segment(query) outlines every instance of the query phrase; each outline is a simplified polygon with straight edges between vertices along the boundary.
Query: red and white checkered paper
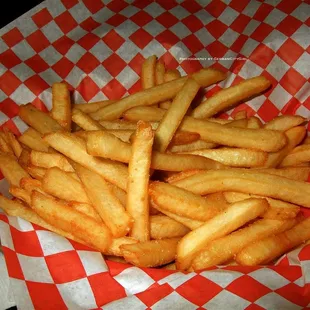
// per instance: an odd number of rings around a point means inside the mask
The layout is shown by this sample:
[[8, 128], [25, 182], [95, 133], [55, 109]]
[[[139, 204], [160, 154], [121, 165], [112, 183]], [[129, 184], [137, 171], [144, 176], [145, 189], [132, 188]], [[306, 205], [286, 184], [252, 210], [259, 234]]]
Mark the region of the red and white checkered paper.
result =
[[[17, 135], [28, 127], [17, 117], [19, 105], [30, 102], [44, 110], [51, 108], [51, 85], [55, 82], [66, 81], [74, 91], [75, 102], [84, 102], [119, 98], [140, 89], [139, 75], [142, 62], [146, 57], [155, 54], [166, 63], [168, 68], [177, 68], [184, 74], [210, 66], [229, 72], [228, 79], [209, 89], [207, 95], [252, 76], [263, 75], [272, 81], [273, 88], [263, 95], [243, 104], [221, 117], [228, 117], [242, 108], [266, 121], [280, 114], [297, 114], [310, 118], [310, 54], [310, 10], [309, 1], [288, 0], [250, 1], [244, 0], [202, 1], [184, 0], [139, 0], [133, 1], [113, 0], [50, 0], [44, 2], [0, 31], [0, 125], [11, 128]], [[0, 234], [12, 289], [19, 309], [199, 309], [300, 309], [310, 307], [310, 245], [299, 248], [281, 258], [275, 266], [261, 267], [241, 267], [233, 266], [213, 268], [198, 274], [155, 269], [145, 269], [103, 260], [101, 254], [18, 218], [0, 215]], [[215, 57], [247, 58], [217, 61], [209, 59]], [[207, 59], [179, 61], [181, 57], [194, 57]], [[0, 182], [2, 192], [6, 192], [7, 186], [4, 180]]]

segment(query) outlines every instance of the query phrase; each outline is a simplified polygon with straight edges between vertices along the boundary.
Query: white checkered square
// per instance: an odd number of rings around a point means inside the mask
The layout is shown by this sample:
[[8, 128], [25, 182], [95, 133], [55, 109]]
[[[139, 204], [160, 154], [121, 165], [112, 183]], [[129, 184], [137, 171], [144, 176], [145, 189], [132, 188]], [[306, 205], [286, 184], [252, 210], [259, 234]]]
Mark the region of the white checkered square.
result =
[[178, 308], [176, 309], [192, 310], [197, 309], [197, 306], [184, 298], [176, 292], [173, 292], [167, 296], [163, 298], [152, 306], [153, 310], [171, 309]]
[[25, 104], [31, 102], [35, 99], [36, 96], [30, 91], [28, 87], [27, 87], [23, 84], [21, 84], [10, 96], [11, 99], [19, 104]]
[[100, 40], [90, 49], [90, 53], [91, 53], [101, 62], [102, 62], [110, 56], [113, 52], [104, 42]]
[[63, 34], [63, 33], [56, 23], [53, 21], [52, 21], [46, 25], [41, 29], [44, 34], [51, 43], [55, 42], [57, 40], [64, 35]]
[[155, 20], [151, 20], [149, 23], [144, 26], [143, 27], [144, 30], [148, 32], [148, 33], [154, 37], [155, 37], [159, 34], [165, 30], [165, 28], [159, 23]]
[[[104, 25], [101, 26], [103, 26], [102, 29], [106, 26], [103, 22], [107, 20], [115, 14], [114, 12], [109, 9], [109, 8], [105, 6], [106, 7], [104, 7], [93, 15], [92, 17], [98, 22]], [[111, 26], [109, 25], [109, 27], [113, 27]], [[95, 33], [95, 29], [93, 32]]]
[[12, 199], [13, 198], [11, 194], [9, 193], [9, 189], [10, 185], [9, 184], [6, 180], [7, 179], [2, 179], [0, 182], [0, 193], [9, 199]]
[[265, 44], [274, 51], [276, 52], [283, 44], [287, 39], [287, 36], [275, 29], [264, 39], [263, 43]]
[[206, 46], [210, 44], [215, 41], [215, 38], [204, 28], [202, 28], [195, 32], [195, 35], [204, 46]]
[[180, 42], [175, 45], [171, 47], [169, 51], [174, 58], [178, 61], [180, 61], [180, 58], [187, 58], [191, 56], [191, 52], [190, 51], [183, 42]]
[[134, 71], [128, 66], [126, 66], [117, 76], [116, 78], [121, 84], [123, 86], [127, 89], [128, 89], [132, 86], [139, 80], [139, 76], [137, 75], [135, 71]]
[[117, 309], [122, 310], [130, 309], [139, 310], [143, 310], [147, 309], [147, 308], [143, 302], [137, 297], [133, 295], [128, 297], [117, 300], [114, 301], [108, 304], [104, 305], [101, 309], [106, 310], [113, 310]]
[[16, 279], [14, 278], [10, 278], [10, 287], [12, 288], [14, 295], [14, 297], [16, 304], [17, 309], [30, 310], [35, 309], [33, 304], [27, 287], [25, 281]]
[[165, 11], [160, 5], [155, 2], [152, 2], [151, 4], [144, 8], [144, 12], [145, 11], [149, 14], [154, 18], [155, 18], [160, 15]]
[[264, 22], [272, 26], [273, 27], [275, 27], [288, 15], [282, 11], [281, 11], [276, 8], [274, 8], [265, 19]]
[[123, 9], [120, 13], [121, 14], [126, 17], [129, 18], [136, 14], [140, 10], [136, 7], [131, 5], [129, 5]]
[[23, 82], [35, 74], [35, 72], [29, 67], [24, 63], [21, 63], [15, 66], [15, 67], [11, 69], [11, 73], [12, 72]]
[[108, 268], [103, 258], [102, 254], [98, 252], [86, 251], [77, 251], [78, 254], [80, 258], [84, 268], [87, 275], [88, 276], [108, 271]]
[[269, 97], [269, 99], [277, 108], [281, 110], [287, 103], [292, 97], [279, 83], [273, 90]]
[[309, 12], [310, 8], [309, 4], [305, 3], [301, 3], [291, 14], [291, 15], [304, 22], [309, 18]]
[[[46, 108], [50, 111], [52, 107], [52, 93], [51, 88], [48, 89], [42, 92], [39, 96], [39, 97], [44, 104], [45, 104]], [[57, 81], [56, 79], [55, 81]]]
[[250, 56], [255, 49], [259, 44], [259, 42], [257, 42], [257, 41], [250, 38], [248, 38], [248, 39], [242, 48], [240, 53], [245, 56], [248, 57]]
[[304, 117], [308, 119], [309, 119], [309, 115], [310, 113], [309, 108], [308, 110], [305, 106], [301, 105], [296, 111], [296, 115], [299, 115]]
[[89, 75], [91, 78], [97, 85], [100, 88], [104, 87], [107, 83], [111, 81], [113, 78], [107, 70], [101, 65], [99, 65], [96, 69], [89, 74]]
[[250, 273], [247, 275], [253, 278], [257, 281], [261, 283], [264, 283], [264, 285], [272, 290], [276, 290], [290, 283], [288, 280], [276, 272], [271, 269], [265, 268], [261, 268]]
[[[12, 238], [10, 229], [9, 224], [3, 221], [0, 221], [0, 237], [2, 245], [14, 251], [15, 251], [15, 249]], [[1, 207], [0, 209], [1, 211]]]
[[84, 48], [77, 44], [74, 44], [69, 50], [65, 56], [72, 62], [75, 63], [77, 63], [80, 58], [86, 53], [86, 50]]
[[166, 50], [157, 40], [153, 40], [142, 50], [139, 49], [139, 52], [146, 58], [150, 56], [155, 54], [159, 59], [166, 51]]
[[295, 63], [293, 66], [294, 68], [295, 69], [306, 78], [309, 79], [310, 65], [310, 54], [305, 51], [299, 58]]
[[222, 269], [218, 269], [218, 270], [209, 271], [205, 271], [199, 274], [203, 277], [215, 283], [223, 288], [227, 287], [227, 286], [240, 277], [244, 275], [243, 274], [239, 272], [235, 271], [227, 271]]
[[182, 22], [178, 22], [169, 29], [171, 31], [179, 38], [182, 39], [186, 37], [191, 34], [191, 32]]
[[209, 23], [215, 19], [212, 15], [207, 12], [207, 11], [203, 9], [193, 14], [205, 25]]
[[60, 2], [62, 1], [57, 1], [57, 6], [54, 1], [47, 1], [46, 4], [46, 6], [49, 12], [54, 18], [61, 14], [62, 13], [66, 11], [66, 9], [62, 3]]
[[295, 98], [299, 100], [302, 103], [308, 99], [310, 92], [310, 83], [308, 82], [306, 82], [295, 95]]
[[243, 31], [243, 34], [248, 35], [248, 36], [252, 34], [254, 31], [260, 24], [259, 22], [253, 19], [247, 24], [247, 25]]
[[302, 24], [300, 28], [295, 31], [290, 38], [293, 40], [305, 49], [307, 49], [310, 45], [310, 41], [307, 39], [309, 35], [309, 29], [306, 25]]
[[71, 8], [70, 7], [69, 11], [72, 16], [79, 24], [83, 22], [85, 20], [90, 16], [88, 9], [86, 9], [86, 8], [82, 1], [79, 1], [78, 3]]
[[228, 26], [230, 26], [239, 14], [239, 13], [232, 8], [228, 6], [227, 6], [220, 16], [218, 18], [219, 20]]
[[62, 57], [62, 55], [51, 45], [39, 53], [40, 57], [50, 66], [52, 66], [59, 61]]
[[178, 272], [171, 274], [168, 276], [158, 281], [157, 281], [159, 285], [163, 285], [163, 284], [167, 283], [174, 289], [175, 289], [183, 284], [192, 278], [196, 275], [195, 273], [191, 273], [185, 274]]
[[266, 70], [268, 72], [278, 81], [280, 81], [289, 68], [289, 67], [281, 58], [276, 55], [275, 55], [267, 67]]
[[[20, 132], [23, 133], [28, 127], [27, 123], [26, 125], [25, 122], [22, 121], [19, 116], [14, 116], [16, 117], [12, 118], [12, 120]], [[0, 189], [2, 187], [2, 183], [1, 185]], [[1, 124], [1, 120], [0, 122]]]
[[33, 231], [34, 229], [31, 223], [19, 217], [9, 217], [9, 221], [10, 225], [14, 227], [15, 228], [20, 231], [25, 232]]
[[34, 32], [38, 29], [37, 25], [35, 24], [31, 18], [25, 18], [23, 19], [18, 19], [14, 21], [16, 27], [17, 27], [24, 37], [26, 37], [28, 36]]
[[257, 1], [250, 1], [243, 11], [242, 13], [250, 17], [253, 17], [258, 9], [260, 7], [261, 3]]
[[[99, 101], [108, 100], [108, 97], [101, 91], [100, 91], [92, 98], [91, 102], [95, 102]], [[79, 101], [78, 103], [80, 103]]]
[[6, 44], [3, 40], [0, 40], [0, 53], [2, 53], [7, 50], [8, 50], [8, 46]]
[[87, 32], [88, 31], [86, 31], [82, 28], [79, 26], [76, 27], [67, 34], [67, 36], [73, 40], [73, 41], [77, 41], [83, 37], [84, 37]]
[[127, 41], [122, 44], [122, 45], [116, 52], [116, 54], [122, 58], [126, 63], [129, 63], [140, 51], [141, 53], [141, 49], [136, 46], [135, 44], [130, 41]]
[[231, 29], [229, 27], [218, 40], [225, 45], [225, 46], [230, 47], [235, 41], [239, 36], [239, 34]]
[[1, 125], [5, 123], [5, 122], [9, 120], [9, 117], [1, 111], [0, 112], [0, 123]]
[[189, 16], [190, 14], [187, 10], [182, 7], [183, 6], [178, 5], [178, 6], [173, 7], [169, 12], [174, 16], [180, 20], [185, 18]]
[[250, 60], [247, 60], [241, 69], [239, 73], [240, 76], [245, 79], [246, 78], [254, 77], [259, 75], [262, 73], [263, 69], [258, 66]]
[[[0, 102], [5, 100], [7, 97], [7, 96], [1, 89], [0, 91]], [[0, 74], [1, 76], [1, 72]]]
[[[223, 59], [218, 62], [226, 68], [229, 69], [234, 61], [236, 61], [233, 59], [235, 59], [237, 55], [238, 54], [230, 50], [228, 50], [226, 54], [222, 57], [225, 58], [232, 58], [230, 59], [225, 59], [227, 60]], [[226, 81], [226, 80], [227, 79], [223, 80]]]
[[126, 40], [127, 39], [140, 28], [136, 24], [129, 19], [125, 21], [120, 25], [116, 28], [114, 30], [122, 37]]
[[[202, 51], [196, 52], [194, 56], [202, 59], [199, 59], [199, 61], [202, 65], [202, 66], [206, 68], [207, 67], [211, 66], [215, 62], [209, 53], [205, 50], [200, 50]], [[183, 70], [183, 69], [181, 66], [180, 68]], [[184, 74], [185, 75], [186, 75], [185, 71]]]
[[36, 53], [28, 43], [25, 39], [14, 46], [12, 48], [13, 52], [23, 61], [24, 61], [35, 55]]
[[50, 68], [48, 68], [48, 69], [40, 73], [39, 74], [40, 77], [46, 81], [48, 85], [52, 85], [54, 83], [63, 81], [62, 80], [62, 79], [55, 71]]
[[249, 101], [248, 100], [248, 104], [252, 107], [251, 108], [257, 112], [265, 101], [266, 99], [267, 98], [263, 95], [259, 96], [257, 96]]
[[294, 304], [288, 300], [273, 292], [270, 293], [265, 295], [259, 299], [255, 301], [255, 303], [265, 309], [272, 310], [277, 310], [281, 309], [294, 310], [301, 309], [303, 308]]

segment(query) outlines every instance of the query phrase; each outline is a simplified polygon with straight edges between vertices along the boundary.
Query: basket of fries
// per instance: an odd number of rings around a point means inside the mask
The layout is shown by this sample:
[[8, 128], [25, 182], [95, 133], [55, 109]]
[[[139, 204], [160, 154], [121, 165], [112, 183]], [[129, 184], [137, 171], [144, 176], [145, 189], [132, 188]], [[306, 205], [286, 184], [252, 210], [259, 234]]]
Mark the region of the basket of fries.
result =
[[307, 136], [309, 112], [309, 19], [307, 2], [273, 1], [269, 3], [249, 1], [209, 1], [205, 4], [193, 1], [58, 1], [46, 1], [1, 30], [1, 60], [0, 92], [1, 96], [0, 167], [2, 174], [0, 204], [0, 237], [12, 289], [18, 309], [221, 309], [229, 307], [235, 309], [302, 309], [310, 305], [310, 221], [308, 209], [310, 205], [310, 140]]

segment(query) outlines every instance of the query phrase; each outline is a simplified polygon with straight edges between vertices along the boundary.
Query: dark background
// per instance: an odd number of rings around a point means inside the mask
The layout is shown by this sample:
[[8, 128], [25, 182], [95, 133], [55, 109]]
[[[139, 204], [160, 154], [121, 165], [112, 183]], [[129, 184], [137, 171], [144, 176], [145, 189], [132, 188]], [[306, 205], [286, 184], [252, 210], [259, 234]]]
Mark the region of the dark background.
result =
[[0, 11], [0, 28], [4, 27], [6, 25], [31, 9], [40, 3], [44, 1], [40, 0], [26, 0], [18, 1], [10, 0], [5, 2], [5, 8], [3, 5]]

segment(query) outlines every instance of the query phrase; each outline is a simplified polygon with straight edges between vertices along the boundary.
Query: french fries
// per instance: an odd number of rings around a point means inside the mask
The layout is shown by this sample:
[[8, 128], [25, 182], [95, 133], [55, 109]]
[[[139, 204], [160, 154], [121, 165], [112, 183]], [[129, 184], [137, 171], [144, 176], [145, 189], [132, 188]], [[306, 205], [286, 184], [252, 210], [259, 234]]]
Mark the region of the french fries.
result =
[[295, 115], [282, 115], [277, 117], [265, 124], [264, 127], [266, 129], [277, 130], [282, 131], [286, 131], [292, 128], [300, 125], [305, 122], [305, 118], [301, 117], [303, 116]]
[[106, 255], [111, 255], [119, 257], [123, 257], [123, 253], [121, 247], [126, 245], [135, 244], [139, 242], [133, 238], [129, 237], [119, 237], [121, 238], [116, 238], [112, 239], [112, 241], [109, 247], [104, 253]]
[[301, 145], [294, 148], [282, 161], [279, 166], [281, 167], [292, 166], [296, 166], [303, 163], [310, 162], [310, 145], [306, 145]]
[[29, 174], [30, 175], [34, 178], [40, 180], [42, 180], [47, 170], [47, 169], [39, 167], [32, 165], [29, 164], [25, 169]]
[[[262, 128], [263, 126], [263, 125], [259, 118], [258, 118], [254, 116], [253, 116], [248, 119], [248, 121], [247, 128], [258, 129], [258, 128]], [[264, 128], [267, 129], [269, 128]]]
[[18, 141], [29, 147], [30, 149], [43, 152], [48, 152], [49, 150], [49, 145], [45, 142], [43, 141], [42, 136], [44, 136], [30, 126], [18, 139]]
[[176, 132], [172, 138], [171, 143], [169, 144], [176, 145], [182, 145], [191, 143], [196, 141], [199, 140], [200, 136], [198, 133], [180, 131]]
[[89, 103], [85, 103], [75, 104], [73, 105], [73, 109], [78, 109], [87, 114], [94, 112], [95, 112], [101, 108], [111, 104], [115, 102], [115, 100], [103, 100], [105, 101], [101, 101]]
[[154, 55], [152, 55], [145, 60], [142, 65], [141, 76], [141, 80], [142, 88], [145, 89], [151, 88], [155, 86], [156, 84], [155, 77], [155, 73], [156, 63], [157, 57]]
[[165, 66], [162, 62], [158, 61], [156, 62], [155, 71], [155, 79], [156, 85], [159, 85], [165, 82], [164, 78], [165, 74]]
[[92, 205], [85, 203], [83, 203], [72, 201], [68, 203], [69, 206], [77, 211], [78, 211], [94, 219], [100, 223], [102, 220], [98, 213], [93, 207]]
[[259, 172], [264, 173], [276, 175], [299, 181], [307, 181], [310, 172], [310, 168], [308, 167], [285, 167], [283, 168], [269, 168], [259, 169]]
[[25, 202], [28, 205], [32, 204], [31, 203], [31, 197], [30, 193], [23, 189], [15, 186], [11, 186], [9, 189], [9, 193], [16, 198], [20, 199], [20, 200]]
[[269, 206], [267, 201], [263, 199], [248, 199], [231, 205], [228, 209], [220, 213], [205, 223], [182, 238], [178, 245], [176, 264], [178, 269], [182, 270], [186, 270], [190, 267], [192, 262], [195, 257], [208, 243], [229, 233], [242, 226], [248, 222], [254, 219], [266, 211]]
[[11, 132], [7, 130], [6, 129], [5, 134], [9, 142], [9, 144], [13, 152], [17, 159], [18, 158], [19, 158], [21, 154], [23, 149], [19, 142], [16, 138], [14, 134]]
[[247, 113], [246, 110], [242, 110], [238, 112], [237, 112], [234, 117], [235, 120], [244, 119], [248, 118], [247, 117]]
[[101, 124], [92, 118], [87, 114], [79, 109], [76, 108], [72, 110], [72, 121], [78, 125], [81, 128], [85, 130], [103, 130], [104, 128]]
[[164, 75], [164, 81], [167, 82], [180, 78], [181, 76], [180, 72], [176, 69], [172, 70], [167, 70]]
[[168, 152], [169, 151], [173, 153], [183, 153], [205, 149], [211, 149], [217, 147], [217, 144], [209, 142], [206, 142], [202, 140], [199, 140], [186, 144], [179, 145], [175, 145], [169, 146]]

